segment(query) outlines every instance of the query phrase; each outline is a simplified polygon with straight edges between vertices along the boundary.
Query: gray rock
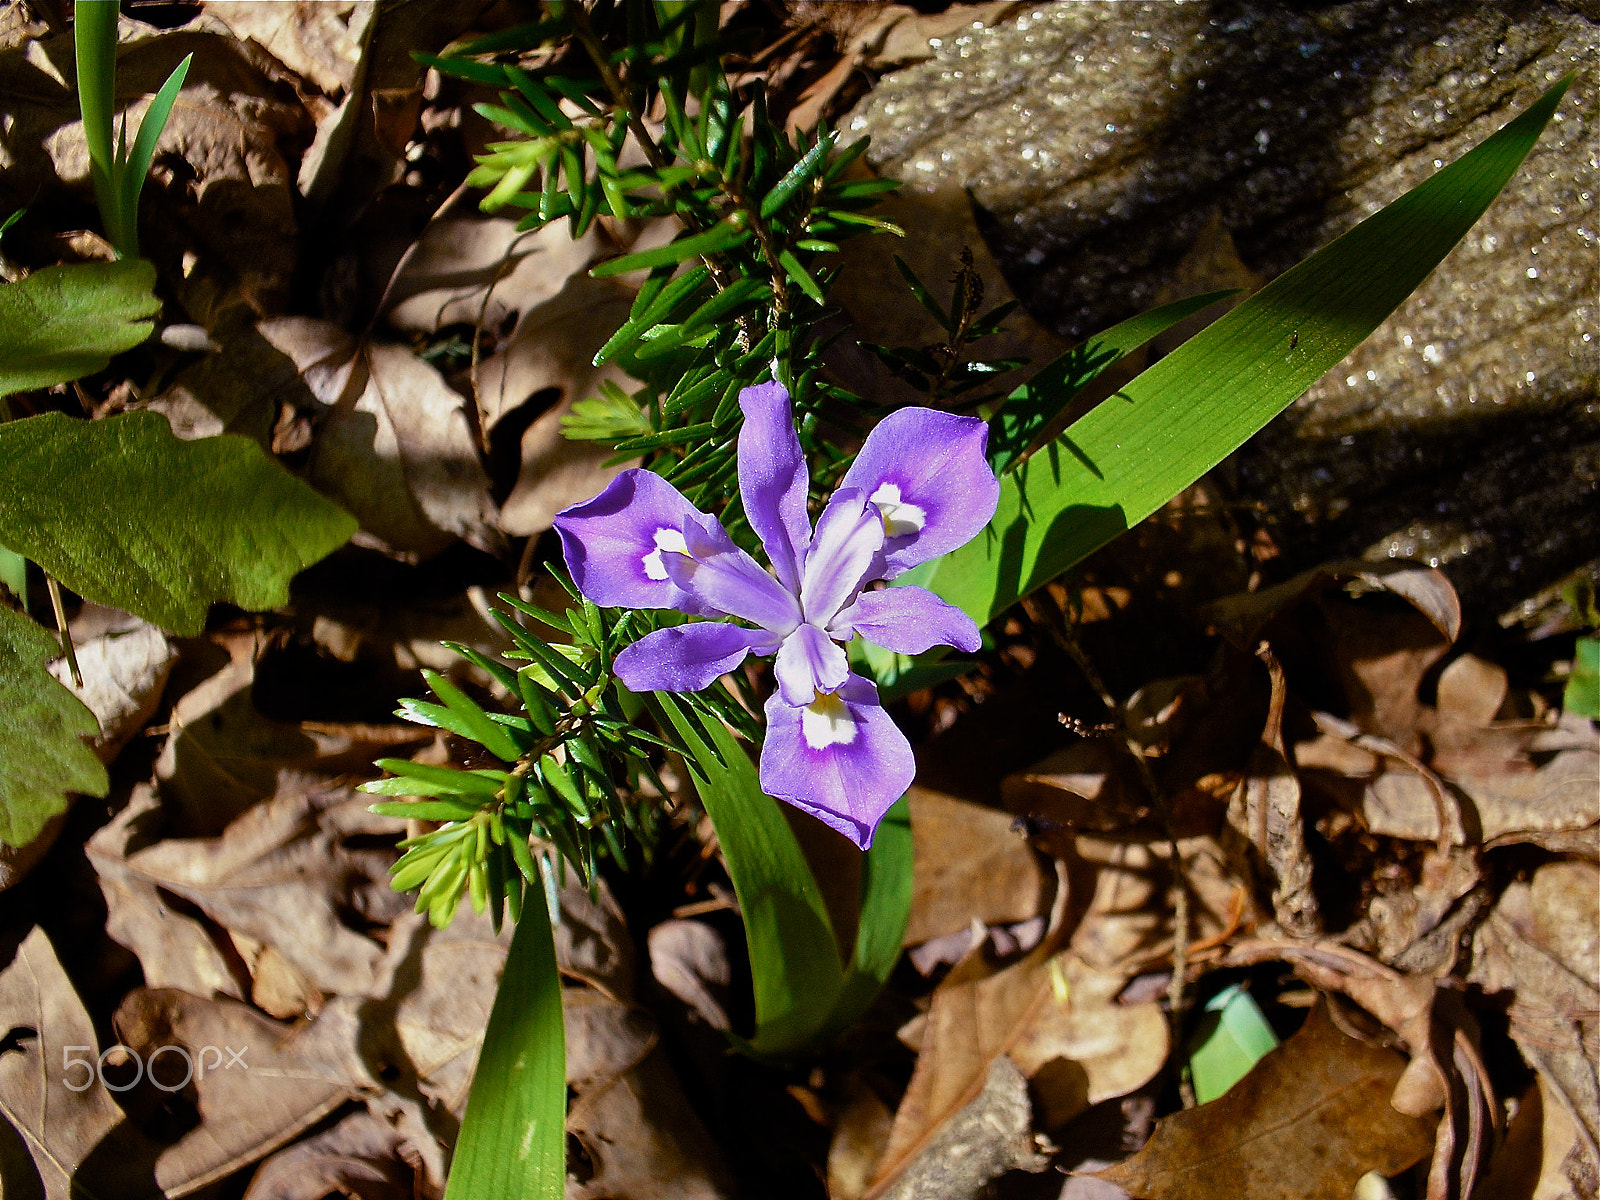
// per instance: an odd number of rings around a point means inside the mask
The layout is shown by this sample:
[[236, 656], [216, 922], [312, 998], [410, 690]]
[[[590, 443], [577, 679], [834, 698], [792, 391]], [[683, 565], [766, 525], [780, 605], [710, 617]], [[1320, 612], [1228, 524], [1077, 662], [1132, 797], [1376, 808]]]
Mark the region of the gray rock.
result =
[[1267, 502], [1292, 565], [1359, 552], [1444, 563], [1477, 609], [1501, 607], [1600, 553], [1600, 404], [1596, 404], [1596, 250], [1597, 5], [1540, 0], [1506, 6], [1470, 2], [1374, 0], [1289, 6], [1254, 0], [1136, 3], [1087, 0], [1039, 5], [994, 28], [973, 28], [940, 44], [933, 59], [883, 79], [847, 123], [873, 136], [872, 162], [920, 190], [966, 186], [987, 217], [985, 234], [1015, 289], [1035, 315], [1075, 338], [1179, 294], [1276, 275], [1481, 141], [1570, 69], [1581, 75], [1516, 179], [1440, 269], [1360, 348], [1231, 461], [1226, 478], [1241, 495]]

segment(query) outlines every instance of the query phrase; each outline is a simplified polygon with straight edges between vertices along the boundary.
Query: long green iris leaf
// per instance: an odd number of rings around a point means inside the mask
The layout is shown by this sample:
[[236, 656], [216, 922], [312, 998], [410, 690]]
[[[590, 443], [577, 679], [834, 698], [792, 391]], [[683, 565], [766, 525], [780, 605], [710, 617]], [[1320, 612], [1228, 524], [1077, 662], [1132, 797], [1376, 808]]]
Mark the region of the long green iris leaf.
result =
[[476, 1067], [470, 1096], [450, 1170], [445, 1200], [478, 1200], [485, 1197], [527, 1197], [531, 1200], [559, 1200], [565, 1189], [565, 1051], [561, 993], [548, 910], [536, 890], [517, 924]]
[[983, 535], [937, 562], [903, 575], [900, 582], [924, 584], [983, 623], [1143, 519], [1224, 459], [1346, 356], [1400, 305], [1468, 231], [1512, 177], [1536, 141], [1571, 81], [1569, 76], [1485, 142], [1282, 275], [1133, 380], [1005, 478], [996, 517]]

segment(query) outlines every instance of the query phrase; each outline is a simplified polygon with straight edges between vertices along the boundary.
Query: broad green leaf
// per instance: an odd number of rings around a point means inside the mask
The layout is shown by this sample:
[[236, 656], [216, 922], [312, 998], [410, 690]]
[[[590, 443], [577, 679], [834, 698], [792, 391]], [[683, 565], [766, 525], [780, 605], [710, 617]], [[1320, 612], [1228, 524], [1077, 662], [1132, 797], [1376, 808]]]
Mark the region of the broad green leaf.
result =
[[855, 1023], [882, 989], [899, 958], [911, 907], [913, 874], [913, 850], [909, 804], [903, 797], [883, 816], [863, 863], [862, 901], [852, 959], [825, 1032], [840, 1033]]
[[548, 909], [536, 891], [516, 927], [490, 1017], [447, 1181], [446, 1200], [481, 1200], [492, 1197], [520, 1197], [529, 1200], [561, 1200], [566, 1191], [565, 1119], [566, 1115], [565, 1052], [561, 991]]
[[1478, 219], [1520, 166], [1570, 83], [1569, 76], [1487, 141], [1276, 279], [1126, 385], [1004, 480], [997, 515], [983, 535], [940, 560], [902, 576], [900, 582], [921, 583], [984, 623], [1160, 507], [1231, 453], [1349, 353], [1404, 301]]
[[762, 792], [755, 766], [721, 721], [699, 722], [674, 695], [653, 692], [651, 702], [670, 724], [689, 753], [688, 762], [702, 801], [714, 825], [733, 882], [745, 926], [753, 976], [757, 1029], [747, 1048], [760, 1057], [785, 1058], [805, 1049], [825, 1031], [845, 978], [823, 896], [777, 801]]
[[1258, 1061], [1279, 1044], [1279, 1040], [1249, 992], [1238, 985], [1231, 985], [1220, 992], [1206, 1004], [1200, 1021], [1190, 1041], [1186, 1065], [1198, 1103], [1204, 1104], [1223, 1095], [1252, 1069]]
[[1592, 636], [1580, 638], [1576, 642], [1571, 673], [1564, 688], [1563, 705], [1565, 711], [1600, 720], [1600, 639]]
[[153, 293], [156, 269], [146, 260], [127, 259], [116, 262], [47, 267], [16, 283], [0, 286], [0, 345], [6, 348], [0, 360], [0, 396], [78, 379], [104, 368], [112, 356], [138, 345], [150, 336], [160, 303]]
[[233, 434], [182, 442], [159, 413], [130, 413], [92, 422], [49, 413], [0, 425], [0, 542], [29, 558], [86, 599], [121, 608], [183, 635], [200, 632], [210, 602], [226, 601], [248, 609], [271, 609], [287, 603], [289, 578], [343, 544], [356, 530], [356, 519], [284, 470], [251, 440]]
[[103, 796], [109, 786], [106, 770], [83, 739], [98, 732], [97, 722], [88, 709], [44, 668], [61, 650], [55, 639], [27, 616], [0, 605], [0, 712], [5, 713], [0, 725], [0, 844], [24, 846], [36, 837], [50, 818], [65, 810], [67, 791]]

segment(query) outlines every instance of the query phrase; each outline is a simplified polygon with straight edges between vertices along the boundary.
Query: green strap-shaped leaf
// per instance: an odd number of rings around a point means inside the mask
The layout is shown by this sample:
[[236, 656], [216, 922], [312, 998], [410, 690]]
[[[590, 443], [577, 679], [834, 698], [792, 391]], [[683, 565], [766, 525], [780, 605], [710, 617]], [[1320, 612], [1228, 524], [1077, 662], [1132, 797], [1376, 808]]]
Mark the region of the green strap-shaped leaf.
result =
[[910, 911], [913, 886], [913, 849], [909, 803], [903, 798], [893, 805], [880, 823], [863, 863], [862, 901], [852, 959], [826, 1030], [828, 1034], [841, 1032], [857, 1022], [881, 990], [899, 958]]
[[1520, 166], [1570, 83], [1569, 76], [1487, 141], [1285, 273], [1157, 363], [1071, 426], [1064, 435], [1005, 479], [996, 516], [984, 534], [941, 560], [901, 577], [901, 582], [924, 584], [983, 623], [1151, 513], [1224, 459], [1349, 353], [1404, 301], [1478, 219]]
[[517, 1197], [529, 1200], [561, 1200], [565, 1193], [565, 1051], [561, 992], [548, 909], [536, 890], [516, 927], [485, 1034], [447, 1182], [446, 1200], [480, 1200], [491, 1197]]
[[116, 262], [47, 267], [18, 282], [0, 287], [0, 395], [45, 387], [79, 378], [103, 369], [112, 356], [134, 347], [150, 336], [160, 303], [153, 293], [155, 269], [147, 260], [127, 259]]
[[283, 469], [252, 441], [234, 434], [181, 442], [163, 417], [154, 413], [130, 413], [92, 422], [49, 413], [0, 425], [0, 542], [35, 562], [85, 598], [123, 609], [181, 634], [199, 633], [211, 601], [227, 601], [248, 609], [268, 609], [287, 603], [289, 578], [347, 541], [358, 525], [353, 517]]
[[50, 818], [66, 809], [66, 791], [102, 796], [109, 786], [106, 770], [82, 738], [96, 734], [98, 726], [90, 711], [45, 669], [45, 663], [61, 653], [54, 637], [26, 616], [0, 605], [0, 742], [0, 843], [18, 847], [33, 841]]
[[991, 423], [989, 460], [998, 475], [1008, 471], [1038, 435], [1083, 389], [1109, 367], [1182, 320], [1237, 292], [1225, 289], [1183, 299], [1134, 316], [1078, 344], [1042, 368], [1009, 395]]
[[777, 801], [762, 792], [756, 770], [741, 746], [718, 720], [699, 722], [674, 695], [653, 692], [651, 702], [681, 738], [702, 801], [713, 822], [734, 885], [746, 931], [754, 984], [757, 1029], [747, 1048], [760, 1057], [787, 1058], [812, 1045], [828, 1027], [845, 979], [834, 934], [820, 890]]

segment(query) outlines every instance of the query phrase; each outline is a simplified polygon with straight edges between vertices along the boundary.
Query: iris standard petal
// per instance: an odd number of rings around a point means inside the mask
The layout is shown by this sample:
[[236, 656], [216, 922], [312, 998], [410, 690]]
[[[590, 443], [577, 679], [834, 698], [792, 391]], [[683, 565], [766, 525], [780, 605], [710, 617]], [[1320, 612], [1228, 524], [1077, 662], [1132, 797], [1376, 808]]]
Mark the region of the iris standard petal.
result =
[[624, 648], [614, 659], [614, 672], [629, 690], [638, 693], [652, 691], [689, 692], [701, 690], [735, 667], [751, 652], [765, 654], [773, 651], [775, 638], [764, 630], [752, 630], [722, 622], [707, 622], [657, 630]]
[[807, 508], [809, 473], [792, 418], [789, 393], [776, 382], [743, 389], [738, 396], [744, 418], [738, 442], [738, 474], [744, 510], [751, 527], [763, 543], [778, 579], [793, 593], [799, 594], [801, 569], [811, 532]]
[[760, 758], [760, 779], [764, 791], [817, 817], [865, 850], [871, 844], [878, 822], [915, 779], [915, 765], [909, 742], [878, 702], [876, 688], [868, 681], [852, 674], [840, 689], [801, 708], [789, 705], [775, 692], [766, 705], [768, 727]]
[[842, 488], [835, 492], [818, 521], [814, 537], [807, 553], [800, 596], [806, 619], [820, 626], [827, 626], [843, 606], [852, 602], [884, 544], [883, 524], [876, 511], [867, 503], [865, 494], [857, 490]]
[[883, 578], [889, 578], [965, 544], [991, 520], [997, 505], [1000, 486], [986, 459], [987, 425], [981, 420], [914, 406], [893, 412], [871, 431], [840, 488], [858, 488], [880, 509], [886, 529]]
[[847, 653], [830, 638], [826, 632], [809, 623], [803, 623], [785, 638], [775, 660], [774, 669], [780, 691], [785, 701], [794, 707], [809, 704], [818, 692], [833, 692], [845, 682], [849, 674]]
[[919, 654], [936, 645], [949, 645], [966, 652], [976, 651], [982, 642], [979, 629], [971, 617], [925, 588], [907, 585], [862, 593], [854, 604], [842, 611], [828, 629], [835, 637], [846, 638], [856, 633], [882, 648], [904, 654]]
[[632, 608], [669, 608], [697, 615], [718, 615], [676, 586], [663, 567], [662, 558], [683, 550], [685, 529], [700, 543], [710, 541], [728, 549], [734, 545], [715, 519], [697, 511], [673, 485], [649, 470], [633, 469], [622, 472], [595, 498], [566, 508], [552, 520], [560, 536], [566, 565], [579, 591], [599, 605]]
[[697, 546], [691, 545], [687, 554], [662, 555], [662, 563], [672, 582], [694, 601], [716, 614], [735, 616], [762, 627], [781, 639], [802, 621], [799, 601], [744, 551], [731, 545], [727, 550], [701, 557]]

